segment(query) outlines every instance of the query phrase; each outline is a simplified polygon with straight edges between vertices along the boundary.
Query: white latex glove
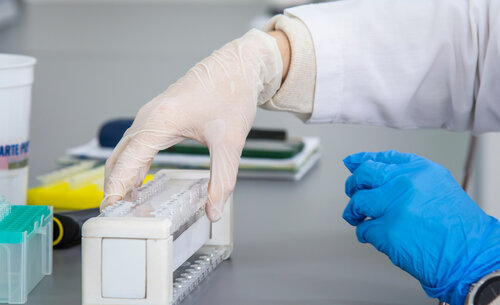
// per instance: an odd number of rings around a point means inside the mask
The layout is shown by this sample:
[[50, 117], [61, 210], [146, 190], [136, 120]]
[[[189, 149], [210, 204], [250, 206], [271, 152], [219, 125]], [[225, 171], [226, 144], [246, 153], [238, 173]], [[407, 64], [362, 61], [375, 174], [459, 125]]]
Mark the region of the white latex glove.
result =
[[123, 198], [132, 188], [140, 185], [149, 169], [152, 161], [159, 150], [165, 149], [187, 138], [193, 139], [207, 146], [210, 152], [210, 178], [206, 211], [210, 220], [215, 221], [220, 219], [226, 201], [234, 189], [240, 157], [246, 138], [254, 120], [257, 105], [268, 101], [279, 88], [283, 70], [280, 52], [275, 39], [269, 35], [258, 30], [251, 30], [242, 37], [227, 44], [193, 67], [181, 78], [164, 92], [143, 106], [139, 111], [132, 125], [125, 133], [106, 163], [104, 195], [101, 209]]

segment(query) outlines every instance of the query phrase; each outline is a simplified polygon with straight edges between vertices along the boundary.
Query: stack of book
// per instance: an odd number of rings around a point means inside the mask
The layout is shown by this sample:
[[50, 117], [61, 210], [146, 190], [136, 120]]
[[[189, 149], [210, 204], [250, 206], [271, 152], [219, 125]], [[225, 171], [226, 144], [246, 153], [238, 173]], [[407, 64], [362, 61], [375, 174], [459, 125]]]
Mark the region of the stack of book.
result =
[[[262, 178], [292, 180], [300, 180], [317, 162], [320, 158], [320, 139], [316, 137], [288, 137], [285, 131], [275, 130], [264, 130], [252, 129], [248, 137], [243, 151], [238, 174], [238, 178]], [[208, 148], [192, 140], [186, 140], [181, 143], [159, 153], [155, 158], [152, 165], [153, 168], [177, 168], [208, 169], [210, 163]], [[106, 160], [132, 121], [127, 119], [110, 121], [101, 127], [98, 137], [83, 145], [68, 150], [67, 155], [76, 159]]]

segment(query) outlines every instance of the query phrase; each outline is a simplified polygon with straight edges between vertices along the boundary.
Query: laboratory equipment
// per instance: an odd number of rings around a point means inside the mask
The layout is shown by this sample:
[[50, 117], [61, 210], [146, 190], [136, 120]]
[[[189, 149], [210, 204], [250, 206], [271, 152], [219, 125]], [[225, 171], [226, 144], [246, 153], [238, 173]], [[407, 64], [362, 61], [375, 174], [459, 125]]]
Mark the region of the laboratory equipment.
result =
[[[99, 207], [103, 197], [104, 171], [104, 166], [100, 162], [86, 160], [41, 176], [36, 178], [41, 182], [39, 186], [32, 188], [28, 190], [28, 204], [33, 205], [43, 205], [50, 203], [55, 209], [70, 210], [77, 210], [95, 208]], [[152, 179], [152, 175], [147, 175], [145, 181]]]
[[38, 186], [28, 190], [28, 204], [33, 205], [43, 205], [49, 202], [55, 209], [74, 210], [92, 208], [98, 207], [103, 197], [104, 166], [97, 166], [95, 161], [86, 161], [81, 163], [49, 173], [36, 178], [42, 183]]
[[99, 217], [92, 218], [84, 223], [82, 241], [82, 305], [113, 304], [144, 305], [149, 304], [178, 304], [193, 289], [220, 263], [229, 257], [233, 248], [232, 225], [232, 196], [228, 200], [221, 219], [215, 223], [211, 223], [205, 214], [205, 203], [207, 199], [208, 171], [180, 170], [162, 170], [157, 173], [152, 181], [135, 190], [125, 199], [105, 208]]
[[0, 54], [0, 194], [4, 195], [6, 199], [14, 204], [25, 204], [28, 179], [29, 124], [30, 118], [31, 92], [31, 88], [33, 81], [33, 72], [36, 59], [28, 56], [8, 54]]
[[81, 239], [81, 231], [83, 223], [87, 220], [100, 214], [99, 208], [93, 208], [89, 209], [69, 211], [54, 213], [53, 218], [54, 222], [53, 229], [53, 246], [56, 248], [66, 248], [80, 243]]
[[13, 205], [0, 198], [0, 303], [19, 304], [24, 304], [27, 300], [27, 296], [31, 291], [45, 275], [51, 274], [52, 270], [52, 206], [35, 206]]

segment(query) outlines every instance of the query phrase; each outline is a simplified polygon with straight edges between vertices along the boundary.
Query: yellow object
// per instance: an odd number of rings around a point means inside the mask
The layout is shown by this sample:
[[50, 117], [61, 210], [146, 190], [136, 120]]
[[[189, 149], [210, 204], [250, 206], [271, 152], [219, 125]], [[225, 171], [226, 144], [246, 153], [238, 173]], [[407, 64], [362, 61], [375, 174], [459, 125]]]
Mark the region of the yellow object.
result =
[[[76, 210], [94, 208], [99, 207], [103, 196], [104, 166], [92, 168], [84, 167], [81, 172], [75, 169], [81, 169], [82, 165], [75, 165], [75, 166], [51, 173], [38, 178], [43, 181], [41, 185], [28, 190], [28, 204], [33, 205], [52, 205], [54, 209], [71, 210]], [[64, 172], [60, 180], [52, 179], [60, 174], [58, 172]], [[144, 182], [152, 180], [153, 175], [147, 175]], [[46, 176], [51, 176], [50, 182], [46, 184], [42, 184], [47, 181]], [[70, 175], [66, 174], [71, 171]]]
[[53, 246], [56, 246], [62, 239], [64, 234], [64, 230], [63, 226], [61, 222], [58, 218], [54, 216], [53, 219], [54, 223], [58, 226], [59, 232], [58, 236], [53, 242]]

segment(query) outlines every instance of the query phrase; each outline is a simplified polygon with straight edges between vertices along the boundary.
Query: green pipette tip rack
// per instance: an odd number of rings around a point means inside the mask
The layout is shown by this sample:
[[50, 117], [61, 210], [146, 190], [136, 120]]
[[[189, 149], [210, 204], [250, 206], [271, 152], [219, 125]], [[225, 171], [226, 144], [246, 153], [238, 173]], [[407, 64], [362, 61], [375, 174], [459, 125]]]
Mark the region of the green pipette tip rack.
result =
[[8, 243], [10, 244], [23, 242], [25, 235], [29, 236], [41, 227], [46, 225], [52, 213], [52, 208], [49, 206], [40, 206], [12, 205], [1, 198], [0, 201], [0, 244], [4, 243]]
[[29, 293], [40, 281], [46, 275], [52, 274], [52, 206], [38, 206], [12, 205], [0, 197], [0, 303], [17, 304], [22, 304], [26, 302]]

